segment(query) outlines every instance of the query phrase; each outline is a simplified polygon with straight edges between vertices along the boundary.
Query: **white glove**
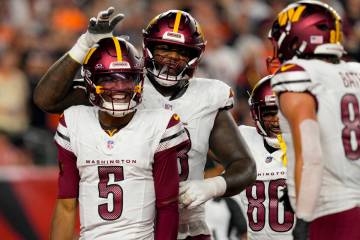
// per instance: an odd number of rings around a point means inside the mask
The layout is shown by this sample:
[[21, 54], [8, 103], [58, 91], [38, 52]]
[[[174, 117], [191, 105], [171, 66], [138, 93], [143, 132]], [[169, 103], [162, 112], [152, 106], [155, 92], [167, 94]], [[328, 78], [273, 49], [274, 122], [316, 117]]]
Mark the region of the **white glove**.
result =
[[226, 189], [226, 184], [225, 179], [221, 176], [217, 176], [217, 177], [200, 180], [191, 180], [183, 182], [180, 182], [179, 202], [181, 207], [191, 209], [196, 207], [202, 204], [212, 198], [221, 196], [225, 193]]
[[124, 14], [117, 14], [110, 20], [111, 15], [114, 13], [114, 7], [109, 7], [107, 10], [101, 11], [98, 14], [97, 18], [93, 17], [89, 20], [89, 25], [86, 33], [82, 34], [79, 38], [76, 43], [68, 53], [77, 62], [82, 64], [83, 60], [85, 57], [88, 51], [95, 43], [104, 38], [111, 37], [113, 36], [113, 31], [116, 25], [124, 18]]

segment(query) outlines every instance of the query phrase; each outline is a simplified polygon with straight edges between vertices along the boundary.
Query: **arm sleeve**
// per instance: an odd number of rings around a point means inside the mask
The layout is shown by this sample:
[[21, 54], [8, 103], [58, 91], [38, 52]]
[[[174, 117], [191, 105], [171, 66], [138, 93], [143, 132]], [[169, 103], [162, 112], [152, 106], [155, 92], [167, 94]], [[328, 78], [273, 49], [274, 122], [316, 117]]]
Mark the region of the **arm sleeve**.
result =
[[70, 138], [64, 115], [62, 115], [60, 119], [59, 123], [55, 137], [55, 141], [57, 146], [58, 154], [59, 171], [58, 184], [58, 198], [78, 198], [79, 184], [80, 178], [78, 169], [76, 163], [77, 158], [76, 157], [72, 150], [70, 142]]
[[178, 205], [179, 183], [179, 178], [177, 166], [177, 155], [184, 148], [188, 148], [189, 140], [185, 131], [176, 114], [171, 119], [164, 134], [163, 135], [156, 153], [155, 152], [153, 170], [156, 200], [156, 211], [157, 209], [155, 228], [155, 240], [172, 240], [177, 238], [178, 225], [179, 221]]
[[230, 86], [222, 82], [220, 82], [217, 84], [221, 85], [216, 88], [213, 89], [216, 90], [216, 94], [218, 95], [218, 99], [216, 104], [218, 109], [221, 110], [227, 110], [233, 108], [234, 104], [234, 93]]

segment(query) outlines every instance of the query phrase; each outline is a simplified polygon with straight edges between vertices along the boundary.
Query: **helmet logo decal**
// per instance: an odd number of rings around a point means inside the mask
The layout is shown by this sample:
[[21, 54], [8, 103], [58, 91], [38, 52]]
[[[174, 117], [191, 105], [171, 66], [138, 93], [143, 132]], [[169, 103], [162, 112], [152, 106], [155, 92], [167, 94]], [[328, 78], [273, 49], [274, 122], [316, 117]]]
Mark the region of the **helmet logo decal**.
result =
[[181, 15], [182, 15], [181, 11], [178, 11], [176, 15], [175, 21], [174, 25], [173, 32], [177, 33], [178, 32], [179, 24], [180, 26]]
[[297, 22], [299, 19], [302, 13], [305, 9], [306, 7], [305, 5], [301, 5], [296, 8], [296, 11], [295, 8], [291, 8], [286, 11], [281, 12], [278, 16], [278, 21], [280, 26], [283, 26], [287, 24], [289, 22], [287, 21], [293, 22]]
[[171, 32], [167, 31], [163, 34], [163, 37], [161, 37], [165, 40], [170, 40], [183, 43], [185, 42], [185, 38], [183, 34], [175, 32]]
[[99, 63], [95, 65], [95, 70], [103, 69], [104, 68], [102, 64], [100, 63]]

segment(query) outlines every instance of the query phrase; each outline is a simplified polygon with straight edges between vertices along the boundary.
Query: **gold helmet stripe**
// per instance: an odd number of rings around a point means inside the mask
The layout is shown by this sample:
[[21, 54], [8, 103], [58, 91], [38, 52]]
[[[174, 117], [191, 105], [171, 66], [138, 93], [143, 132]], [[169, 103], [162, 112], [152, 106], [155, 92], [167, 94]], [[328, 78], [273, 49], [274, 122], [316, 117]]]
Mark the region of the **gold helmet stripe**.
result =
[[112, 37], [112, 38], [114, 42], [116, 51], [117, 59], [118, 62], [122, 62], [123, 61], [122, 58], [122, 53], [119, 41], [116, 37]]
[[96, 49], [97, 48], [91, 48], [88, 52], [86, 56], [83, 61], [83, 64], [87, 64], [90, 58]]
[[336, 42], [340, 42], [341, 40], [341, 34], [340, 27], [340, 23], [339, 19], [336, 19], [335, 25], [336, 29]]
[[179, 24], [180, 26], [180, 21], [182, 13], [181, 11], [178, 11], [176, 15], [175, 21], [174, 25], [173, 32], [178, 32]]

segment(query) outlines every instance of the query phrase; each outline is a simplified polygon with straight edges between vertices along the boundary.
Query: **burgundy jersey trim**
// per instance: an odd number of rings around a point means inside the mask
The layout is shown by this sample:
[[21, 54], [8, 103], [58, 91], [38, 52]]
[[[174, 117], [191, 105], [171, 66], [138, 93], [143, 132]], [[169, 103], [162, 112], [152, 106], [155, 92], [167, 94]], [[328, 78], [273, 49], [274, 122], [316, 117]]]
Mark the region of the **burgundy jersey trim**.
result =
[[80, 178], [79, 171], [76, 164], [78, 158], [72, 152], [67, 150], [60, 145], [56, 143], [57, 148], [58, 152], [59, 172], [58, 185], [58, 198], [78, 198], [79, 192], [79, 186]]

